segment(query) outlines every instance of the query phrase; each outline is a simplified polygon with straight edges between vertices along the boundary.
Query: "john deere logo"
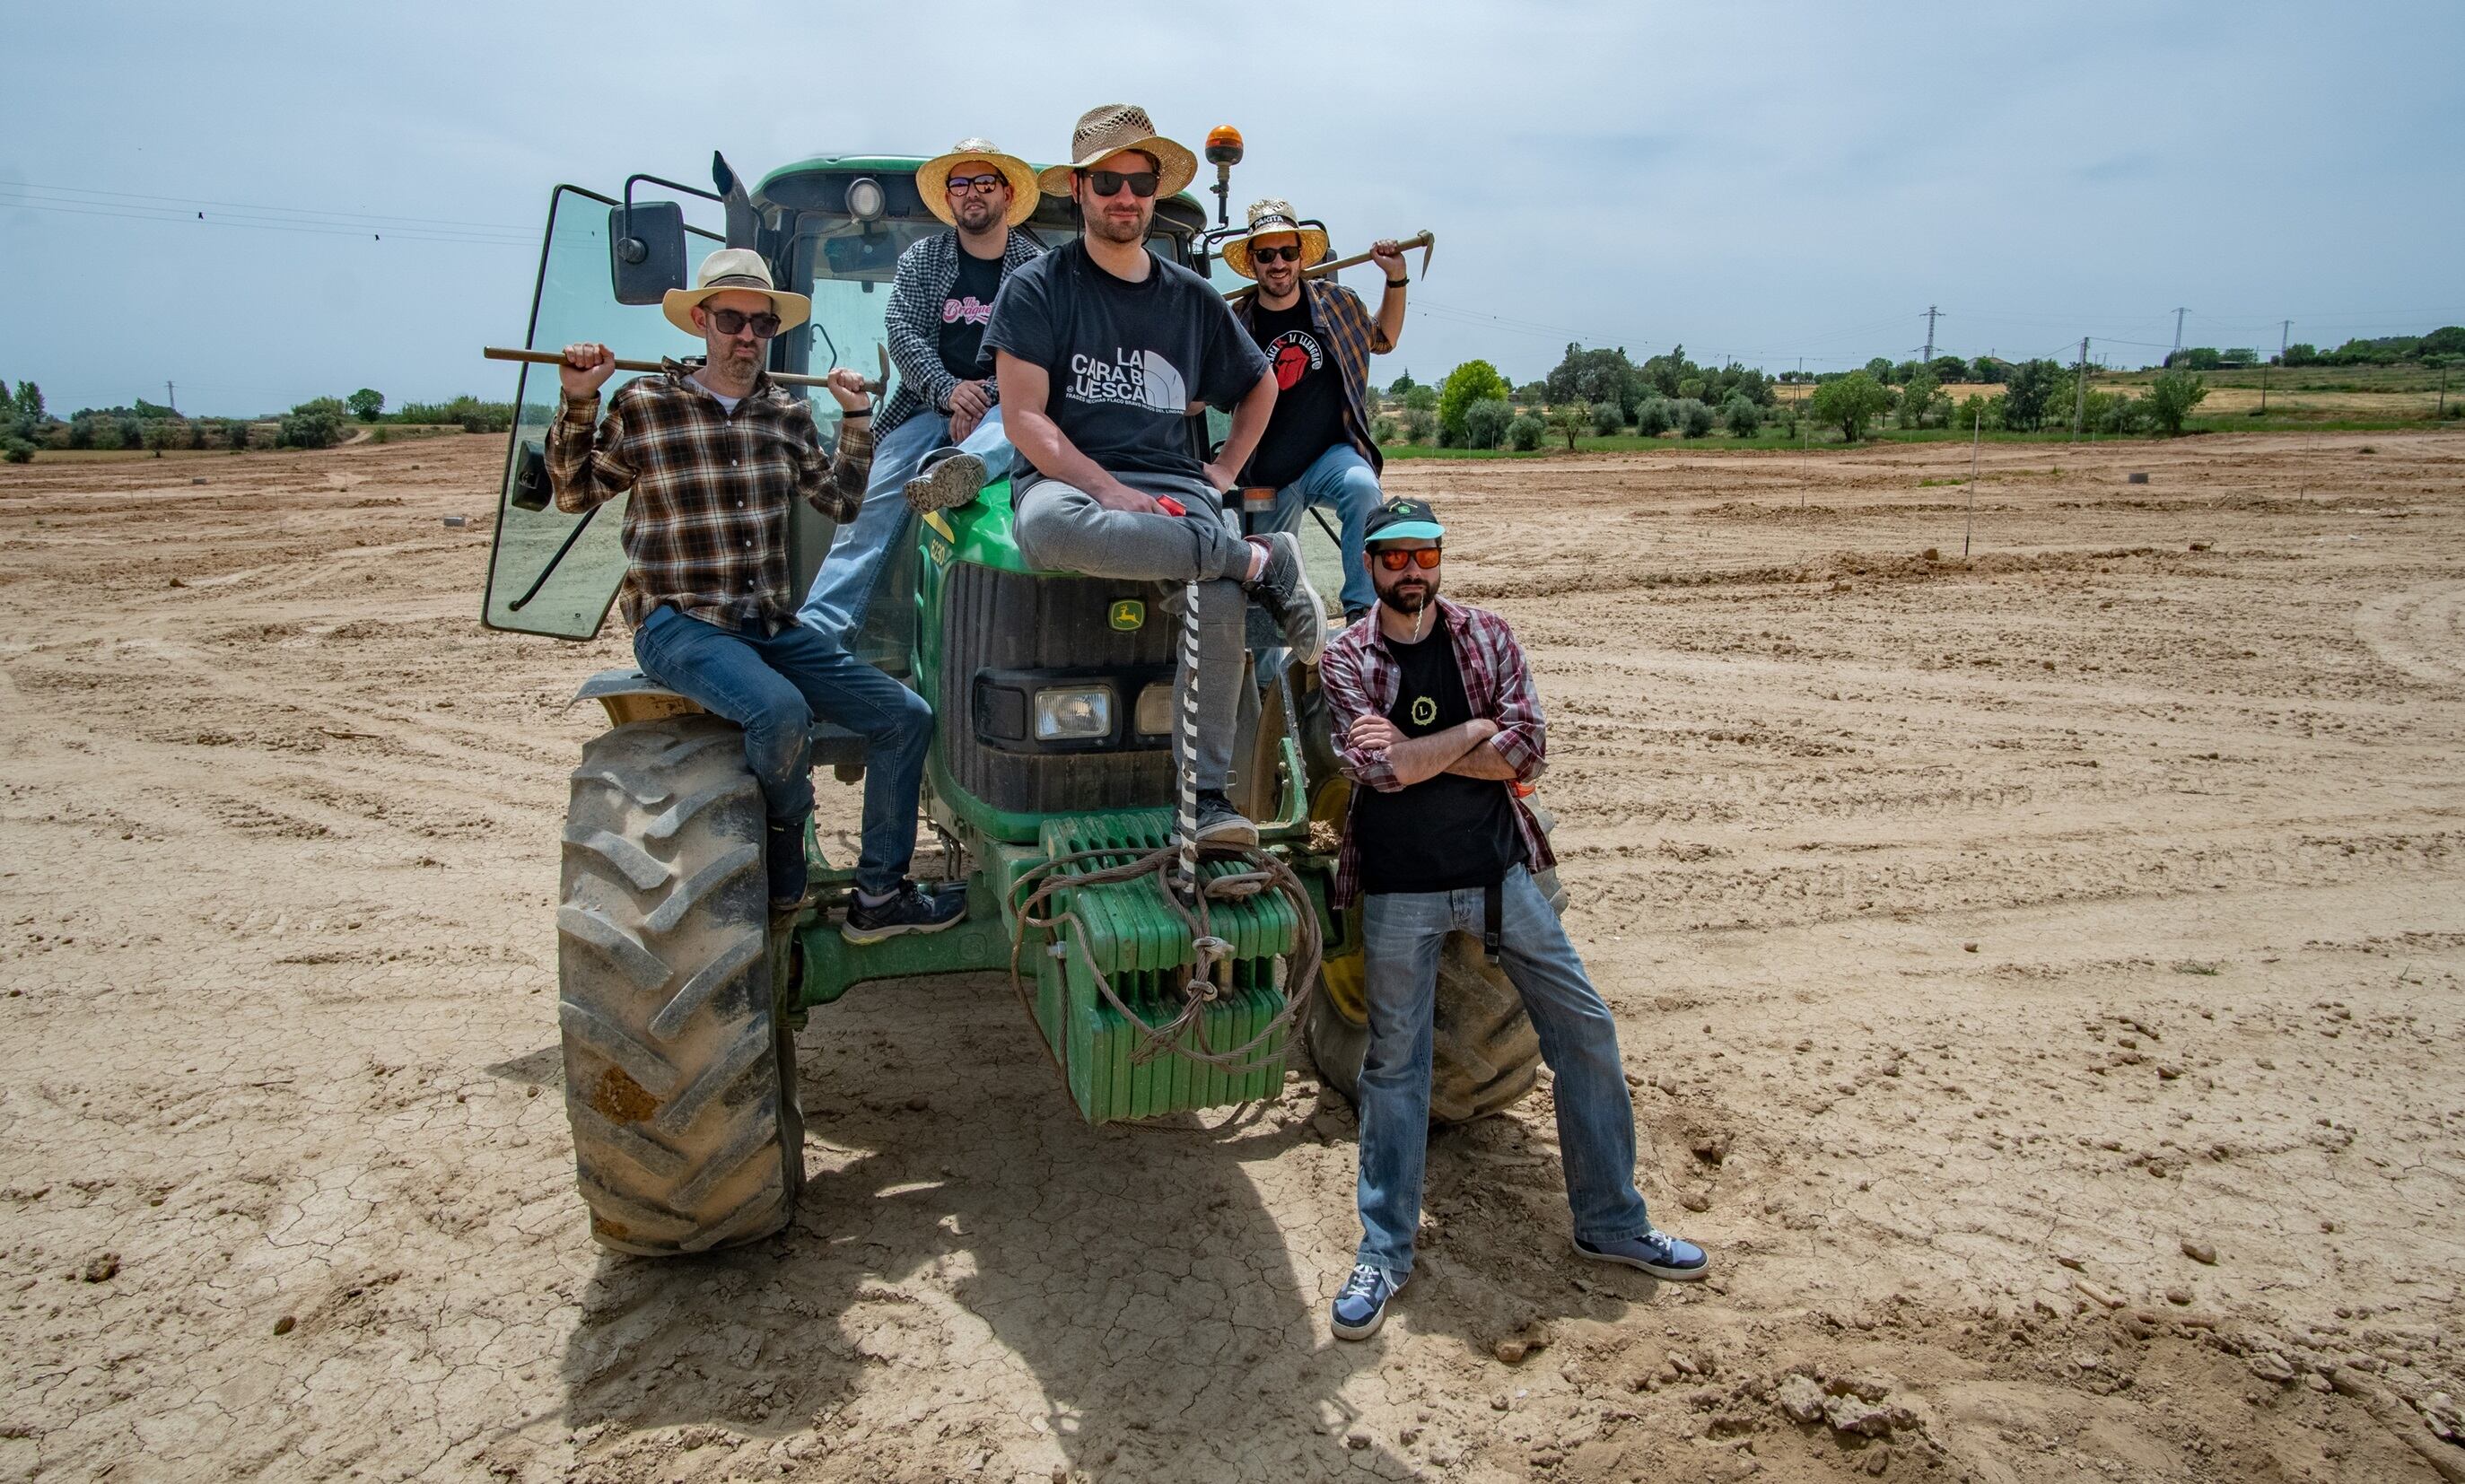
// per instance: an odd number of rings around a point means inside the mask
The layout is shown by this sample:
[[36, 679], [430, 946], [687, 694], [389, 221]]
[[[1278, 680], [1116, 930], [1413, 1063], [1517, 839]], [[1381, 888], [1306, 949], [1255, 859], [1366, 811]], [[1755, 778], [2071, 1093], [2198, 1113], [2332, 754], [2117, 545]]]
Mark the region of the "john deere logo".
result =
[[1115, 600], [1109, 608], [1108, 622], [1113, 631], [1133, 631], [1143, 628], [1145, 617], [1144, 604], [1138, 600]]
[[1410, 714], [1414, 724], [1426, 726], [1433, 722], [1437, 715], [1437, 707], [1433, 697], [1422, 696], [1413, 700]]

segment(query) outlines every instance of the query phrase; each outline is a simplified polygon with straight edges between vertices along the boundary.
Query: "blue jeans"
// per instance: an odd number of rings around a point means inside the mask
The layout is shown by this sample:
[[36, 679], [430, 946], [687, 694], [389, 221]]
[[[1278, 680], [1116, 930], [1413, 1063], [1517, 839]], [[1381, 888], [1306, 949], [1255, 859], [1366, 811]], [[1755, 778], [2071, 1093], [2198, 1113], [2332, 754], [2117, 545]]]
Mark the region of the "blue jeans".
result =
[[[1484, 892], [1473, 889], [1451, 892], [1377, 894], [1363, 898], [1369, 1042], [1359, 1083], [1360, 1158], [1358, 1203], [1365, 1231], [1357, 1259], [1398, 1274], [1410, 1273], [1421, 1203], [1430, 1110], [1436, 975], [1441, 946], [1450, 932], [1482, 933]], [[1517, 866], [1503, 881], [1500, 964], [1523, 1000], [1555, 1081], [1556, 1115], [1574, 1234], [1591, 1244], [1637, 1237], [1649, 1229], [1645, 1203], [1633, 1181], [1636, 1136], [1611, 1014], [1595, 990], [1555, 914], [1524, 867]]]
[[1383, 495], [1376, 472], [1350, 443], [1337, 443], [1316, 458], [1294, 482], [1279, 490], [1272, 519], [1275, 531], [1298, 531], [1308, 505], [1331, 506], [1339, 516], [1344, 568], [1342, 606], [1347, 615], [1375, 607], [1376, 594], [1364, 561], [1364, 534], [1367, 516], [1381, 504]]
[[[948, 445], [949, 419], [944, 413], [925, 409], [900, 423], [877, 443], [864, 498], [855, 519], [836, 528], [831, 547], [797, 615], [797, 622], [843, 649], [850, 649], [895, 545], [911, 527], [912, 515], [903, 498], [904, 485], [922, 470], [929, 455]], [[997, 404], [958, 450], [984, 459], [989, 481], [1004, 478], [1010, 469], [1014, 451], [1005, 436]]]
[[648, 676], [743, 728], [747, 764], [762, 787], [767, 815], [773, 822], [800, 821], [814, 807], [810, 769], [813, 718], [824, 717], [865, 739], [868, 751], [856, 885], [876, 896], [898, 889], [910, 865], [917, 834], [920, 787], [935, 720], [928, 702], [899, 681], [794, 623], [768, 636], [716, 627], [662, 605], [649, 615], [633, 638], [636, 661]]

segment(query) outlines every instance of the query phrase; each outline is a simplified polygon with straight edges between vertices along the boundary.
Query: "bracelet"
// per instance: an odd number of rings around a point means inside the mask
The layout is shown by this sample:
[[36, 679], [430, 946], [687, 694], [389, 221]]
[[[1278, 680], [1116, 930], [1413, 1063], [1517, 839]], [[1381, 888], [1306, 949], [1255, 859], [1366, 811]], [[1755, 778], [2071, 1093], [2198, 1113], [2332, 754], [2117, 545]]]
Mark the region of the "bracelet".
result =
[[1402, 278], [1393, 278], [1387, 280], [1387, 287], [1391, 290], [1404, 288], [1410, 281], [1409, 277]]
[[856, 410], [842, 410], [842, 422], [861, 419], [868, 420], [872, 417], [872, 409], [867, 409]]

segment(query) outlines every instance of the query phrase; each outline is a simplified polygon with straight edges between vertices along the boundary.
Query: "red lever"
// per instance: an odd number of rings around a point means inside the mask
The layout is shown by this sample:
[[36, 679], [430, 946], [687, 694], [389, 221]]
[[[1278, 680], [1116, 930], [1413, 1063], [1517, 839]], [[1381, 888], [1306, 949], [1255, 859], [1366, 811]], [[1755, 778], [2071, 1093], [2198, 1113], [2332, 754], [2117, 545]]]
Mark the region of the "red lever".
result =
[[1165, 514], [1177, 518], [1187, 516], [1188, 508], [1175, 498], [1168, 496], [1154, 497], [1158, 505]]

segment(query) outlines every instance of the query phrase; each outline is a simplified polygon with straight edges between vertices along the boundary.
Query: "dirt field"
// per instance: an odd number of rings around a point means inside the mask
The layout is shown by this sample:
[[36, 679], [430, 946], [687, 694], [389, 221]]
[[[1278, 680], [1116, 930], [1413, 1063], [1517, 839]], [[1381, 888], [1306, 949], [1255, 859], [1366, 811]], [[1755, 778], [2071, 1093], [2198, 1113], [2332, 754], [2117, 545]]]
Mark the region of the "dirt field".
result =
[[811, 1176], [798, 1226], [755, 1250], [669, 1265], [605, 1256], [586, 1237], [556, 1083], [552, 905], [565, 774], [597, 717], [563, 705], [577, 679], [629, 652], [482, 632], [476, 623], [500, 439], [0, 470], [0, 1477], [47, 1479], [1516, 1479], [2433, 1480], [2465, 1466], [2418, 1411], [2465, 1394], [2465, 435], [2192, 438], [2168, 447], [1988, 446], [1971, 561], [1961, 561], [1963, 446], [1395, 466], [1451, 521], [1451, 589], [1514, 619], [1542, 676], [1573, 930], [1622, 1025], [1655, 1218], [1715, 1252], [1716, 1277], [1690, 1289], [1571, 1261], [1547, 1098], [1433, 1144], [1425, 1263], [1379, 1339], [1334, 1342], [1322, 1312], [1351, 1255], [1352, 1120], [1301, 1077], [1276, 1107], [1148, 1128], [1083, 1128], [995, 977], [870, 986], [815, 1014], [800, 1044]]

